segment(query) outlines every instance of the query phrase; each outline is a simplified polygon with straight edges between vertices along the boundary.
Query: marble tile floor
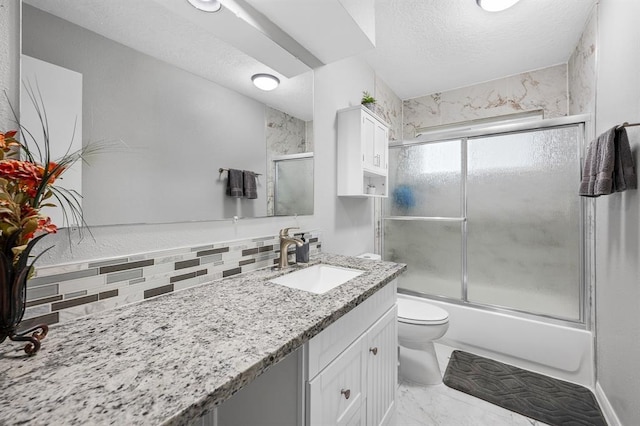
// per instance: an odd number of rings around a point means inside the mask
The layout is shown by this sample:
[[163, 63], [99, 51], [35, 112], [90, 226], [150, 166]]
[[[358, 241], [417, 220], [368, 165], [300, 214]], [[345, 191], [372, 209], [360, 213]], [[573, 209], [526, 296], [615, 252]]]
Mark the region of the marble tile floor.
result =
[[[397, 426], [545, 426], [546, 424], [510, 411], [464, 393], [450, 388], [443, 384], [425, 387], [412, 384], [401, 380], [398, 391]], [[441, 370], [444, 374], [453, 348], [436, 343], [436, 352]]]

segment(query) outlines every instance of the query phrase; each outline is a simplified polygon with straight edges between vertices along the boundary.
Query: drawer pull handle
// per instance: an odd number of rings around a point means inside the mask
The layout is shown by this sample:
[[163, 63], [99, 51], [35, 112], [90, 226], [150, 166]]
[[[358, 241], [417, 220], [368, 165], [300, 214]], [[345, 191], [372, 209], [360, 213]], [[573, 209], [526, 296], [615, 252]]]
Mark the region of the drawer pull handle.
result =
[[373, 353], [374, 356], [377, 355], [378, 351], [378, 348], [376, 347], [372, 347], [374, 348], [370, 348], [369, 351]]
[[345, 396], [346, 399], [349, 399], [350, 397], [351, 391], [349, 389], [345, 390], [343, 390], [345, 389], [341, 390], [341, 394]]

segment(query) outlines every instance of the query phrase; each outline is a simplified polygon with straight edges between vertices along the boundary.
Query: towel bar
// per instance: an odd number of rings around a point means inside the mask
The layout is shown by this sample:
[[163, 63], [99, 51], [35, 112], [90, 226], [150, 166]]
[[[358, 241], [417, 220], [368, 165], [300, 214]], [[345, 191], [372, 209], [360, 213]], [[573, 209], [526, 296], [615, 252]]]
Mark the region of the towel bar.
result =
[[618, 128], [615, 129], [620, 129], [625, 127], [629, 127], [640, 126], [640, 123], [634, 123], [624, 122], [624, 123], [616, 127]]
[[[227, 171], [230, 169], [224, 168], [219, 168], [219, 173], [224, 173], [222, 172]], [[257, 173], [253, 173], [257, 176], [261, 176], [263, 174]]]

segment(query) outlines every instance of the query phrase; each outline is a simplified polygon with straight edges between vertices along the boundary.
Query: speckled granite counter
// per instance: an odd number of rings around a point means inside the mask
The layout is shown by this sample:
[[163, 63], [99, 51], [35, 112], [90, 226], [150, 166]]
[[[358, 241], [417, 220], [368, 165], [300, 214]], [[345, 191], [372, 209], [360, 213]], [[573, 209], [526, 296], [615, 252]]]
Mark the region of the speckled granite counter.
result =
[[203, 285], [90, 316], [52, 328], [36, 357], [27, 358], [19, 345], [5, 342], [0, 349], [0, 424], [115, 424], [119, 425], [154, 424], [179, 425], [188, 424], [250, 382], [268, 367], [280, 360], [398, 276], [405, 269], [405, 265], [321, 253], [311, 261], [365, 270], [364, 274], [322, 295], [292, 289], [266, 282], [283, 273], [265, 269]]

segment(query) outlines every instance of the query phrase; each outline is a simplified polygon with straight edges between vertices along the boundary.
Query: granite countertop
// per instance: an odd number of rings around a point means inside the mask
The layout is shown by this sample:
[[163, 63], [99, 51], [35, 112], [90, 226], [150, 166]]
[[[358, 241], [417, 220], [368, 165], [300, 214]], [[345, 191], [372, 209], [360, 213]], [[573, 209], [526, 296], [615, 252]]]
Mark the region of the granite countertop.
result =
[[264, 269], [217, 281], [92, 315], [51, 328], [37, 356], [26, 357], [20, 344], [5, 342], [0, 348], [0, 424], [125, 424], [129, 425], [146, 424], [180, 425], [189, 423], [225, 400], [272, 365], [285, 357], [392, 280], [405, 270], [406, 265], [328, 254], [312, 256], [311, 264], [322, 263], [364, 270], [363, 274], [324, 294], [319, 295], [266, 282], [286, 272]]

